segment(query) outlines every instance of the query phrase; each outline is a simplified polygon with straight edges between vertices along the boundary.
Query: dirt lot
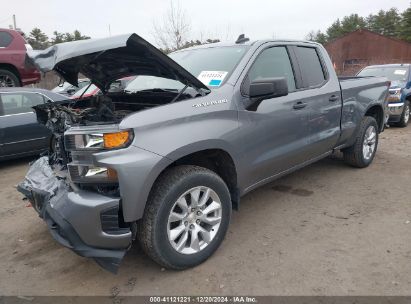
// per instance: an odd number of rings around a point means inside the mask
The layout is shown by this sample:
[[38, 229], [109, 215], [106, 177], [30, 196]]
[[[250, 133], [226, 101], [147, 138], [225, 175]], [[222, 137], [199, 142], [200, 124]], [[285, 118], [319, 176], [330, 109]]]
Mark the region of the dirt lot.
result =
[[234, 212], [230, 230], [222, 246], [211, 259], [196, 268], [179, 272], [164, 270], [143, 255], [139, 247], [135, 245], [126, 256], [118, 275], [113, 275], [99, 268], [95, 262], [78, 256], [57, 244], [50, 236], [44, 224], [31, 207], [27, 207], [13, 187], [25, 174], [30, 158], [0, 164], [0, 295], [110, 295], [114, 297], [124, 295], [201, 295], [220, 294], [275, 295], [410, 295], [411, 287], [411, 127], [404, 129], [391, 128], [382, 134], [376, 159], [371, 167], [361, 170], [347, 167], [337, 158], [327, 159], [268, 185], [251, 193], [244, 198], [239, 212]]

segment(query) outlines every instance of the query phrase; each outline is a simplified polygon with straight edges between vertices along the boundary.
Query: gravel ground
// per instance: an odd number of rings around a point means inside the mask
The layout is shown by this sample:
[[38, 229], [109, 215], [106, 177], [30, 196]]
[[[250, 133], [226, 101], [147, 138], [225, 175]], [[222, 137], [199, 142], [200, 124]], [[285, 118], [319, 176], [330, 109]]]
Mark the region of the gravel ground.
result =
[[405, 129], [391, 128], [381, 134], [379, 150], [373, 164], [367, 169], [356, 169], [345, 166], [338, 155], [324, 160], [254, 191], [243, 198], [239, 212], [234, 212], [228, 235], [219, 250], [205, 263], [193, 269], [178, 272], [163, 269], [144, 256], [137, 243], [127, 254], [117, 276], [101, 269], [94, 261], [80, 257], [57, 244], [50, 236], [45, 225], [14, 188], [24, 175], [31, 159], [24, 159], [0, 163], [0, 295], [110, 295], [114, 297], [133, 295], [202, 295], [225, 294], [266, 295], [410, 295], [411, 285], [411, 189], [411, 127]]

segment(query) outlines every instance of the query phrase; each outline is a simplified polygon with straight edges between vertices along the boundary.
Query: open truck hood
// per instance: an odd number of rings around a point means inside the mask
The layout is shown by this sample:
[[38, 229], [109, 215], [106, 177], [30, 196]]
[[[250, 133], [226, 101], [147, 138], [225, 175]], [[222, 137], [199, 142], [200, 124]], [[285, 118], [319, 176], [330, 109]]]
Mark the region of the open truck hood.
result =
[[70, 42], [58, 44], [41, 51], [27, 50], [27, 60], [38, 68], [41, 72], [47, 72], [53, 70], [59, 74], [63, 79], [72, 84], [78, 86], [79, 72], [87, 77], [104, 92], [107, 91], [108, 87], [112, 81], [128, 76], [137, 75], [144, 75], [161, 77], [176, 80], [200, 90], [210, 91], [203, 83], [170, 58], [141, 37], [136, 34], [127, 34], [101, 39], [93, 39]]

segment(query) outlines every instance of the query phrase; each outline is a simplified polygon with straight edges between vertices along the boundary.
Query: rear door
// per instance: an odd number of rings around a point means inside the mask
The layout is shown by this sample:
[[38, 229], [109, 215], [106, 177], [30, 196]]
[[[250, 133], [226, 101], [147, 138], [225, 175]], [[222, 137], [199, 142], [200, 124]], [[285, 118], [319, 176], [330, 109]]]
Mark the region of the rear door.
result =
[[312, 159], [322, 155], [335, 147], [338, 141], [340, 134], [341, 105], [342, 103], [339, 82], [335, 79], [330, 79], [331, 71], [328, 71], [326, 67], [325, 58], [322, 58], [320, 49], [314, 46], [293, 46], [292, 49], [295, 55], [302, 81], [302, 86], [298, 89], [303, 94], [300, 100], [305, 105], [309, 115], [308, 124], [308, 137], [309, 145], [306, 151], [308, 159]]
[[0, 152], [2, 157], [7, 156], [23, 154], [47, 149], [49, 140], [50, 132], [45, 126], [41, 125], [37, 122], [36, 116], [32, 107], [45, 102], [46, 98], [41, 94], [25, 92], [2, 92], [0, 95], [0, 144], [1, 148]]

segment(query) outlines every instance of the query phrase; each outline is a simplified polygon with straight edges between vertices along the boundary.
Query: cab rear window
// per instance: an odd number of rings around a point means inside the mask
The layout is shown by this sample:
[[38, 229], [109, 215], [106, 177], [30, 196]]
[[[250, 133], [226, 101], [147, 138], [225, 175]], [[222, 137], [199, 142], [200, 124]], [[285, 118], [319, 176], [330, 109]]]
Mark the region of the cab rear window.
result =
[[298, 61], [299, 66], [301, 70], [303, 81], [303, 87], [306, 88], [315, 87], [322, 84], [326, 79], [322, 65], [316, 49], [311, 47], [300, 47], [300, 46], [296, 48], [296, 54]]

